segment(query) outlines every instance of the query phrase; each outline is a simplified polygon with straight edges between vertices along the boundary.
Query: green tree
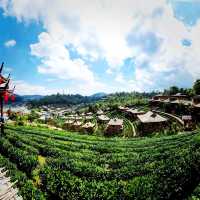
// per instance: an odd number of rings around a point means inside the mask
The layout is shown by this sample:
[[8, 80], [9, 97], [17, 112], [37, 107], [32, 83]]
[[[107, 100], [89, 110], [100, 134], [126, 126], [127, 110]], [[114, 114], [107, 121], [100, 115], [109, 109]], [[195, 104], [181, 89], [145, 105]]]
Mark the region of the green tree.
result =
[[169, 91], [170, 95], [173, 95], [179, 92], [179, 88], [177, 86], [174, 86], [170, 87]]
[[34, 120], [39, 118], [39, 115], [34, 111], [36, 110], [31, 110], [31, 112], [28, 116], [28, 120], [31, 122], [35, 121]]
[[193, 86], [194, 93], [197, 95], [200, 95], [200, 79], [199, 79], [197, 80], [196, 80]]

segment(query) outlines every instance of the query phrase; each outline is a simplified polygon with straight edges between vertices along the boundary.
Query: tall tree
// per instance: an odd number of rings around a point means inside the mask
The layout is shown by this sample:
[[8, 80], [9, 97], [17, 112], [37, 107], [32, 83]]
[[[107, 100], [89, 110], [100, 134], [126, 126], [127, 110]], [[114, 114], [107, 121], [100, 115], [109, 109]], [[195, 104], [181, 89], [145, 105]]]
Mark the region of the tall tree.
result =
[[197, 80], [196, 80], [193, 86], [194, 93], [197, 95], [200, 95], [200, 79], [199, 79]]
[[179, 88], [177, 86], [174, 86], [170, 87], [169, 91], [170, 95], [173, 95], [179, 92]]

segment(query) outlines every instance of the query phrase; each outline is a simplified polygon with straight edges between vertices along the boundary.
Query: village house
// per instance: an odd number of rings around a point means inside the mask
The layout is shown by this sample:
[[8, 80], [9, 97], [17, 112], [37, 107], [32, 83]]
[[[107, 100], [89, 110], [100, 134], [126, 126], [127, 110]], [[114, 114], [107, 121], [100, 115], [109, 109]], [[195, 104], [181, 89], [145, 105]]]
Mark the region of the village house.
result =
[[123, 119], [113, 118], [115, 119], [110, 119], [110, 120], [106, 128], [105, 133], [107, 135], [119, 134], [120, 133], [123, 131]]
[[82, 124], [82, 128], [83, 132], [88, 133], [93, 133], [94, 132], [95, 124], [90, 122], [85, 123], [83, 126]]
[[143, 111], [141, 111], [137, 109], [129, 109], [125, 111], [127, 112], [126, 113], [127, 117], [128, 117], [133, 120], [137, 118], [137, 115], [141, 115], [146, 113]]
[[179, 93], [178, 93], [174, 95], [171, 95], [170, 99], [172, 100], [170, 101], [176, 100], [180, 100], [178, 101], [183, 100], [189, 100], [189, 97], [187, 95]]
[[178, 99], [170, 101], [171, 104], [181, 104], [185, 106], [191, 106], [192, 105], [192, 101], [186, 100], [179, 100]]
[[195, 107], [199, 107], [200, 109], [200, 95], [197, 95], [193, 97], [192, 100], [192, 105]]
[[192, 100], [192, 105], [191, 110], [192, 116], [195, 121], [200, 122], [200, 95], [197, 95], [193, 97]]
[[182, 116], [182, 120], [184, 123], [184, 129], [187, 130], [191, 130], [195, 127], [194, 126], [193, 120], [191, 115], [184, 115]]
[[82, 117], [77, 115], [75, 118], [76, 122], [78, 120], [82, 120]]
[[161, 103], [159, 102], [163, 102], [169, 99], [169, 95], [158, 94], [158, 95], [153, 96], [149, 101], [149, 105], [152, 106], [157, 106]]
[[169, 95], [157, 94], [159, 95], [155, 95], [152, 99], [152, 100], [157, 101], [163, 101], [169, 98]]
[[65, 117], [67, 119], [75, 119], [76, 116], [72, 115], [74, 114], [70, 114]]
[[91, 112], [89, 112], [84, 115], [88, 116], [92, 116], [94, 114]]
[[93, 119], [93, 116], [89, 115], [91, 116], [85, 116], [84, 120], [85, 118], [85, 121], [89, 121]]
[[128, 110], [130, 109], [127, 107], [120, 106], [119, 105], [118, 110], [123, 113], [127, 111]]
[[74, 122], [73, 120], [68, 120], [64, 122], [63, 129], [71, 129], [72, 126]]
[[164, 103], [172, 103], [177, 104], [181, 103], [187, 105], [191, 105], [191, 101], [190, 101], [188, 96], [184, 94], [178, 93], [177, 94], [169, 96], [170, 95], [162, 95], [160, 94], [153, 97], [148, 101], [152, 104], [154, 104], [159, 105], [157, 104], [161, 102]]
[[101, 115], [97, 117], [98, 123], [101, 124], [107, 124], [109, 122], [110, 118], [105, 115]]
[[103, 110], [107, 112], [110, 111], [112, 110], [110, 109], [112, 108], [108, 107]]
[[47, 121], [52, 119], [52, 116], [48, 113], [44, 113], [39, 117], [39, 121], [40, 120], [44, 122], [49, 122]]
[[97, 115], [103, 115], [105, 113], [101, 110], [98, 110], [97, 113]]
[[139, 128], [139, 133], [142, 134], [156, 132], [160, 131], [166, 128], [167, 122], [169, 120], [163, 117], [158, 114], [151, 111], [148, 112], [142, 115], [138, 115], [139, 123], [138, 130]]
[[81, 128], [82, 122], [80, 121], [76, 121], [71, 125], [71, 129], [77, 131], [79, 131]]

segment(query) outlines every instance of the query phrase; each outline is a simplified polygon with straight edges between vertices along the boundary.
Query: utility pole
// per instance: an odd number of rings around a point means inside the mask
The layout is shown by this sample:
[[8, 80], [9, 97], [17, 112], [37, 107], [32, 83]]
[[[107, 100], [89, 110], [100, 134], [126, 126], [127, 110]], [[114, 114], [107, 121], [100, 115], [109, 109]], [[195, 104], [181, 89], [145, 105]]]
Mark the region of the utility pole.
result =
[[3, 106], [4, 108], [4, 102], [7, 103], [9, 99], [10, 96], [11, 98], [11, 100], [14, 101], [15, 97], [13, 93], [14, 93], [15, 86], [13, 89], [14, 90], [9, 90], [10, 77], [10, 73], [6, 79], [2, 74], [3, 69], [4, 65], [4, 63], [2, 63], [0, 70], [0, 113], [1, 117], [0, 122], [0, 126], [1, 136], [4, 135], [4, 114], [3, 116], [4, 111]]

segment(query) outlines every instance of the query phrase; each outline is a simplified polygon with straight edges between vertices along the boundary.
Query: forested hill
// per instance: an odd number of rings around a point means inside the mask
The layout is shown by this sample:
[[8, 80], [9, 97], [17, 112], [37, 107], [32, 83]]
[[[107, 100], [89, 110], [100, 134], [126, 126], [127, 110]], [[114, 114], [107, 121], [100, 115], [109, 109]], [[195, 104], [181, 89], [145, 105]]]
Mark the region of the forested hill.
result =
[[32, 106], [38, 106], [45, 105], [49, 104], [47, 105], [55, 104], [53, 105], [60, 104], [71, 105], [75, 105], [83, 103], [91, 103], [95, 101], [99, 100], [106, 96], [106, 94], [102, 93], [98, 93], [90, 96], [83, 96], [79, 94], [71, 95], [73, 94], [63, 95], [65, 94], [60, 94], [45, 96], [43, 98], [39, 99], [31, 100], [28, 104]]
[[97, 93], [93, 95], [89, 96], [83, 96], [79, 94], [72, 95], [72, 94], [65, 95], [61, 94], [57, 94], [53, 95], [45, 96], [41, 98], [37, 99], [29, 100], [28, 103], [31, 106], [52, 105], [63, 105], [61, 104], [70, 105], [68, 106], [73, 105], [94, 103], [101, 103], [106, 104], [106, 106], [114, 105], [115, 104], [119, 103], [120, 105], [123, 104], [128, 104], [132, 103], [136, 100], [140, 99], [141, 98], [148, 98], [158, 93], [154, 92], [150, 93], [127, 92], [119, 92], [117, 93], [109, 94], [101, 93]]

